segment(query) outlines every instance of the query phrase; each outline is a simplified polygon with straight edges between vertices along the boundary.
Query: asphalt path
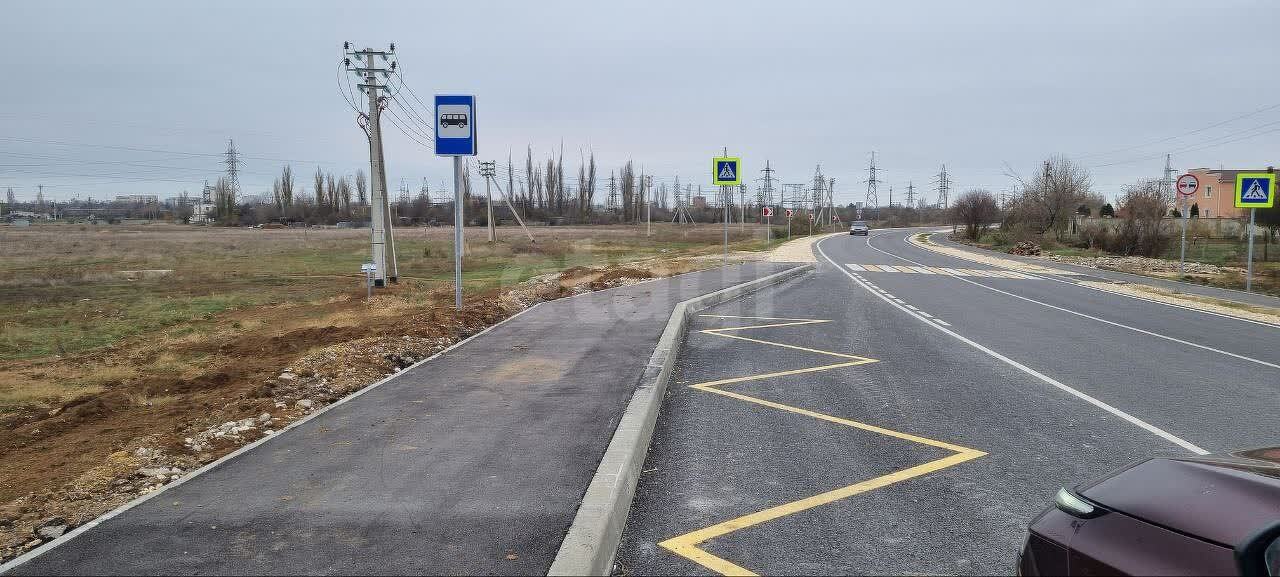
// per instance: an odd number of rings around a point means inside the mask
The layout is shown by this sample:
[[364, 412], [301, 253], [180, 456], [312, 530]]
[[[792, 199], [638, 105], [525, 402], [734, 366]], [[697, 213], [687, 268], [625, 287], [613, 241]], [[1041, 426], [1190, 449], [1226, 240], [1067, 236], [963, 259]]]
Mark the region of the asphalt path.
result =
[[545, 302], [312, 418], [118, 513], [12, 568], [13, 575], [86, 574], [382, 574], [546, 574], [676, 303], [790, 268], [780, 263], [745, 263]]
[[1140, 458], [1273, 444], [1279, 439], [1280, 328], [1099, 292], [1060, 278], [1007, 278], [851, 270], [845, 264], [994, 269], [906, 243], [913, 230], [892, 230], [866, 237], [835, 236], [819, 242], [817, 272], [706, 311], [691, 326], [664, 406], [619, 552], [618, 572], [629, 574], [709, 574], [748, 571], [764, 574], [1011, 574], [1029, 520], [1048, 504], [1058, 487], [1083, 482]]

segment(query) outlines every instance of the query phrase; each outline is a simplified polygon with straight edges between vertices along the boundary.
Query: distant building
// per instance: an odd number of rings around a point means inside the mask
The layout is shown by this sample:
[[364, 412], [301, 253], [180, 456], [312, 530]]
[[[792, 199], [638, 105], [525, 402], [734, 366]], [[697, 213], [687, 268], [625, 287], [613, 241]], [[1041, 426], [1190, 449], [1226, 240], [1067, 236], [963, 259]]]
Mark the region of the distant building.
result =
[[129, 195], [117, 195], [115, 199], [116, 202], [150, 204], [154, 204], [158, 203], [158, 196], [153, 194], [131, 194]]
[[15, 210], [9, 212], [6, 216], [12, 219], [39, 220], [49, 220], [52, 218], [50, 214], [46, 213], [39, 213], [28, 211], [21, 211]]
[[1235, 182], [1236, 174], [1243, 172], [1267, 172], [1269, 169], [1219, 169], [1198, 168], [1188, 170], [1189, 174], [1195, 175], [1199, 182], [1199, 189], [1190, 202], [1199, 206], [1199, 218], [1239, 218], [1247, 216], [1246, 210], [1234, 207]]

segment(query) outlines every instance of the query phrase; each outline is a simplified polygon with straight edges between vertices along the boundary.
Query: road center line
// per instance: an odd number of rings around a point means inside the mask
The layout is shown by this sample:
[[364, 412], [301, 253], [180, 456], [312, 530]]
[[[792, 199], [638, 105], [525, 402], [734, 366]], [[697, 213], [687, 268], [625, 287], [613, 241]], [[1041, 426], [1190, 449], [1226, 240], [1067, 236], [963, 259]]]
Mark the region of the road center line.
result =
[[1146, 422], [1130, 414], [1003, 355], [933, 321], [927, 319], [875, 292], [828, 256], [822, 249], [820, 241], [813, 245], [820, 255], [852, 281], [892, 306], [930, 326], [1006, 364], [1091, 404], [1155, 435], [1196, 454], [1209, 454], [1206, 450], [1179, 437]]
[[[956, 276], [957, 280], [991, 291], [1056, 310], [1106, 324], [1208, 351], [1221, 354], [1276, 369], [1280, 369], [1280, 365], [1208, 346], [1184, 340], [1094, 316], [1054, 305], [989, 286], [966, 278]], [[915, 261], [886, 251], [872, 245], [868, 242], [869, 247], [884, 254], [910, 263], [919, 264]]]

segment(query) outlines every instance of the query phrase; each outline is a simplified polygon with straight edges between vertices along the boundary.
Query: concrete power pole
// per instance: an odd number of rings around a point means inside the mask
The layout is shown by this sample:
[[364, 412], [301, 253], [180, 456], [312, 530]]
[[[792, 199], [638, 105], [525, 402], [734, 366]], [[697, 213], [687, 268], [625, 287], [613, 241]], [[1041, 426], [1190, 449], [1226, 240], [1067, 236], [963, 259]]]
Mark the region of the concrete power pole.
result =
[[[389, 276], [394, 283], [397, 278], [396, 270], [389, 271], [387, 246], [390, 236], [389, 207], [380, 123], [381, 113], [385, 100], [379, 93], [387, 88], [385, 84], [379, 83], [378, 74], [387, 78], [396, 65], [390, 60], [394, 53], [394, 48], [390, 51], [379, 51], [370, 49], [352, 50], [350, 42], [343, 45], [345, 55], [344, 62], [348, 71], [356, 75], [360, 82], [356, 85], [368, 97], [367, 112], [361, 113], [360, 121], [369, 140], [371, 170], [370, 203], [372, 259], [374, 266], [374, 287], [384, 287]], [[389, 64], [387, 68], [379, 68], [375, 61], [378, 57]]]
[[490, 181], [496, 174], [495, 161], [480, 161], [479, 166], [480, 174], [484, 177], [486, 186], [487, 212], [487, 224], [488, 242], [492, 243], [496, 242], [496, 232], [490, 186]]
[[822, 174], [820, 165], [816, 165], [813, 188], [813, 212], [815, 219], [819, 221], [820, 229], [826, 221], [822, 221], [826, 209], [825, 202], [825, 178]]

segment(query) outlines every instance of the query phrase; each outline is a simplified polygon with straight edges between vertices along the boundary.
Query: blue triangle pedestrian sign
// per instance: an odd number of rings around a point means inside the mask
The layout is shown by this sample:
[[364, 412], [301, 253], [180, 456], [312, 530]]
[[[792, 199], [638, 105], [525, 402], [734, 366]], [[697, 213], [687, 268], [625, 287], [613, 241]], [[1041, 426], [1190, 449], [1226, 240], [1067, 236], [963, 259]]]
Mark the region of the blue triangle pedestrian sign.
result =
[[1236, 173], [1236, 185], [1235, 206], [1241, 208], [1272, 208], [1275, 203], [1275, 175], [1268, 173]]
[[734, 157], [717, 157], [713, 159], [713, 184], [720, 186], [729, 186], [741, 184], [741, 169], [740, 158]]

